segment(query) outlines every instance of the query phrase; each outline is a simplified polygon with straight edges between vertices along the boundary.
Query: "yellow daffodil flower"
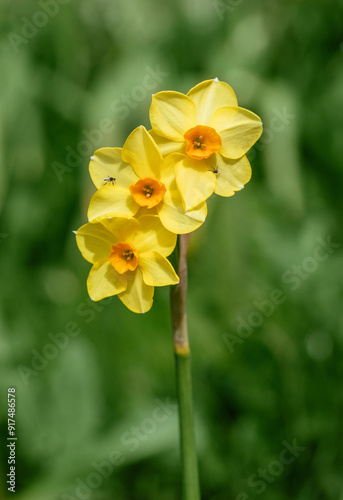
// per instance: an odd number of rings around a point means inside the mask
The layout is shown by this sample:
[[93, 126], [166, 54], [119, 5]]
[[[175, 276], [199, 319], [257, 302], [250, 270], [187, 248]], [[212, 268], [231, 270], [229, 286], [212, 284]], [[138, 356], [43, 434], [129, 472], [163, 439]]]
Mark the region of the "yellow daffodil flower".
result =
[[110, 296], [117, 295], [122, 302], [132, 311], [138, 313], [146, 312], [151, 308], [153, 301], [154, 287], [178, 284], [179, 279], [170, 263], [166, 257], [171, 254], [176, 244], [177, 235], [168, 231], [161, 223], [157, 215], [145, 215], [138, 219], [132, 218], [119, 218], [105, 219], [98, 223], [87, 223], [75, 232], [78, 247], [85, 259], [93, 264], [87, 282], [88, 293], [92, 300], [97, 301]]
[[151, 135], [157, 143], [163, 155], [171, 155], [169, 162], [174, 164], [176, 183], [182, 198], [185, 210], [192, 210], [214, 193], [223, 196], [230, 196], [243, 187], [251, 178], [251, 167], [245, 155], [262, 134], [262, 124], [260, 118], [252, 112], [238, 106], [236, 95], [229, 85], [216, 79], [202, 82], [190, 90], [187, 95], [172, 91], [162, 91], [153, 95], [150, 111], [150, 119], [152, 127]]
[[90, 175], [95, 185], [98, 189], [91, 199], [88, 212], [88, 218], [90, 222], [98, 222], [107, 217], [128, 216], [139, 216], [146, 213], [158, 215], [162, 223], [169, 231], [179, 234], [189, 233], [198, 228], [205, 220], [207, 213], [207, 206], [203, 200], [186, 213], [183, 204], [181, 197], [176, 185], [175, 176], [173, 165], [168, 159], [163, 160], [162, 154], [151, 136], [144, 127], [140, 126], [133, 131], [124, 144], [123, 148], [102, 148], [96, 151], [90, 162]]

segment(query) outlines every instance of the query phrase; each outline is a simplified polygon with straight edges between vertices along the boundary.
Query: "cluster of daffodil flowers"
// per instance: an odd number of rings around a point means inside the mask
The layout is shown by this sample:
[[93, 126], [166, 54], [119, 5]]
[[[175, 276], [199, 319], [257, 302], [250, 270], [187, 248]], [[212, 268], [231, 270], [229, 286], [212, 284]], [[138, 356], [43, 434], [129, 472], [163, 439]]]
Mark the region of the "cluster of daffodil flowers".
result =
[[192, 232], [203, 224], [207, 215], [207, 199], [214, 193], [226, 197], [231, 196], [248, 182], [251, 176], [251, 169], [246, 153], [262, 134], [262, 123], [257, 115], [238, 106], [236, 95], [229, 85], [216, 79], [202, 82], [190, 90], [187, 95], [172, 91], [163, 91], [153, 95], [150, 110], [151, 131], [147, 131], [142, 125], [130, 134], [122, 148], [105, 147], [96, 151], [90, 162], [90, 175], [97, 190], [91, 199], [88, 211], [89, 222], [76, 232], [77, 244], [84, 258], [93, 264], [87, 282], [88, 294], [96, 301], [115, 294], [132, 312], [143, 313], [150, 309], [153, 302], [154, 287], [178, 284], [179, 279], [167, 257], [174, 251], [178, 235]]

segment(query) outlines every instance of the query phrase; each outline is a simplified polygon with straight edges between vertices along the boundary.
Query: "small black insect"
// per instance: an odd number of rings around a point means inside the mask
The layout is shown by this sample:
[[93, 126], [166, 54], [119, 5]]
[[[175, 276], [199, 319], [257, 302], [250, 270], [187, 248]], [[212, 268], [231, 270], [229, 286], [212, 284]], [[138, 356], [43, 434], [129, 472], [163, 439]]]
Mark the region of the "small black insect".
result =
[[220, 172], [220, 170], [217, 166], [215, 170], [213, 170], [213, 173], [216, 174]]
[[104, 185], [109, 184], [110, 184], [114, 185], [116, 182], [116, 178], [110, 176], [103, 179], [105, 181]]

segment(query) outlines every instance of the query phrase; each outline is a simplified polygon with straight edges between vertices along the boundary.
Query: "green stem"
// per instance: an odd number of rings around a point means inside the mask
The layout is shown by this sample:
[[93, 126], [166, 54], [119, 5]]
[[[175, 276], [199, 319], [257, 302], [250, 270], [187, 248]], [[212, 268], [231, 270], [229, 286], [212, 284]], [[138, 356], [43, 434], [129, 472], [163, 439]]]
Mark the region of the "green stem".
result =
[[178, 271], [180, 282], [171, 293], [171, 305], [173, 336], [176, 370], [176, 383], [179, 406], [180, 437], [181, 451], [182, 477], [182, 500], [200, 500], [200, 492], [198, 476], [197, 456], [195, 442], [192, 389], [191, 372], [191, 358], [188, 337], [186, 309], [187, 283], [187, 262], [186, 257], [190, 235], [181, 235], [179, 238], [179, 260]]
[[183, 500], [200, 500], [197, 460], [194, 430], [193, 405], [192, 400], [191, 365], [190, 355], [187, 356], [175, 354], [176, 364], [176, 380], [179, 404], [180, 433], [181, 447], [182, 473], [182, 496]]

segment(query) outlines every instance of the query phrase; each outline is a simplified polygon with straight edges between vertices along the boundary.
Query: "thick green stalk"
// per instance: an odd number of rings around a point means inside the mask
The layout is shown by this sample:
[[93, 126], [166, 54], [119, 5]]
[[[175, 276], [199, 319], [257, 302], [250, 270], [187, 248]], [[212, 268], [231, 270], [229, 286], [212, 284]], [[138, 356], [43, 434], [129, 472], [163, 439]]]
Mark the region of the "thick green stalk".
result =
[[187, 262], [186, 257], [190, 235], [181, 235], [179, 238], [179, 258], [178, 273], [180, 278], [180, 282], [171, 293], [171, 307], [176, 373], [176, 381], [179, 409], [180, 435], [182, 472], [182, 500], [200, 500], [200, 493], [194, 429], [193, 401], [192, 394], [191, 367], [191, 358], [188, 337], [186, 307], [187, 285]]
[[178, 394], [179, 406], [180, 432], [182, 468], [182, 496], [183, 500], [200, 500], [200, 494], [198, 474], [197, 459], [195, 441], [192, 396], [191, 369], [191, 362], [190, 355], [181, 355], [175, 354], [176, 362], [176, 381]]

